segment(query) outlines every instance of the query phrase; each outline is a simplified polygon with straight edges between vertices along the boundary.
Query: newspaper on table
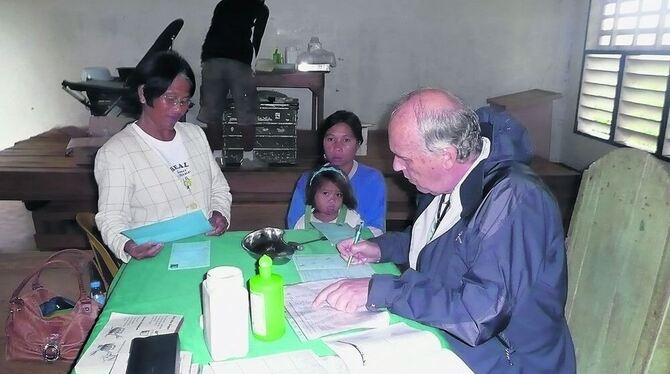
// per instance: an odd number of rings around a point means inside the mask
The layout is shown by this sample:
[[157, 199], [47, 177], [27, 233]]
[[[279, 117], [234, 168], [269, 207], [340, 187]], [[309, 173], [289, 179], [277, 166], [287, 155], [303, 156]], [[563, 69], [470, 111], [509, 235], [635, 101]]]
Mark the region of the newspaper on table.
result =
[[299, 283], [285, 287], [285, 304], [289, 322], [301, 341], [311, 340], [346, 331], [357, 329], [375, 328], [389, 326], [390, 318], [388, 311], [371, 312], [367, 310], [364, 306], [358, 311], [351, 313], [339, 311], [327, 305], [317, 308], [313, 307], [312, 302], [321, 290], [336, 281], [331, 279], [319, 281]]
[[111, 372], [125, 373], [129, 356], [131, 342], [133, 338], [173, 333], [178, 331], [183, 321], [183, 316], [170, 314], [132, 315], [119, 313], [112, 313], [107, 323], [81, 357], [75, 367], [77, 374], [107, 374]]

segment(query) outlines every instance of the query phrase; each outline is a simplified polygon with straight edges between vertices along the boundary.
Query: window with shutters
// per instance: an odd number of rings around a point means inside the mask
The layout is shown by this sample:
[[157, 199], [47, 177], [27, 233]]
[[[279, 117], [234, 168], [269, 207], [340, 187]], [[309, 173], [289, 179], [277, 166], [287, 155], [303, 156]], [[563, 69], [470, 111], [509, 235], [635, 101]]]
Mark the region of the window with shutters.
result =
[[592, 0], [589, 19], [575, 127], [576, 132], [608, 143], [641, 149], [670, 160], [670, 131], [668, 127], [670, 60], [670, 0]]

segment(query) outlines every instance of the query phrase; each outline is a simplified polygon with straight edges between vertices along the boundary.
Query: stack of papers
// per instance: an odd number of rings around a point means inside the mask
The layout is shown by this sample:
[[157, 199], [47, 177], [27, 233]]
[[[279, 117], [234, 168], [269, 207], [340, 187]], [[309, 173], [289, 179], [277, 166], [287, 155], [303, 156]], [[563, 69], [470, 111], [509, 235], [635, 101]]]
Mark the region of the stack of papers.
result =
[[321, 290], [336, 280], [327, 280], [323, 281], [309, 282], [285, 286], [285, 304], [289, 322], [299, 338], [303, 341], [311, 340], [334, 334], [356, 329], [375, 328], [389, 326], [390, 317], [387, 311], [372, 312], [363, 307], [358, 312], [350, 313], [337, 310], [326, 305], [318, 308], [313, 307], [312, 302]]

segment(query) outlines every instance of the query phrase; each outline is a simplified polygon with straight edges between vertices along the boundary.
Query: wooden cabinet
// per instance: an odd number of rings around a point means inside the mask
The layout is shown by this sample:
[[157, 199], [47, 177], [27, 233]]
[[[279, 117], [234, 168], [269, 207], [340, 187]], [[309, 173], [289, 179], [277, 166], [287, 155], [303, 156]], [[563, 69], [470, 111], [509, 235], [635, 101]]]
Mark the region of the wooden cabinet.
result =
[[487, 103], [495, 110], [500, 111], [506, 111], [519, 121], [527, 128], [534, 147], [534, 154], [547, 160], [551, 159], [550, 151], [551, 145], [552, 116], [553, 100], [562, 97], [559, 93], [537, 89], [530, 90], [487, 99]]

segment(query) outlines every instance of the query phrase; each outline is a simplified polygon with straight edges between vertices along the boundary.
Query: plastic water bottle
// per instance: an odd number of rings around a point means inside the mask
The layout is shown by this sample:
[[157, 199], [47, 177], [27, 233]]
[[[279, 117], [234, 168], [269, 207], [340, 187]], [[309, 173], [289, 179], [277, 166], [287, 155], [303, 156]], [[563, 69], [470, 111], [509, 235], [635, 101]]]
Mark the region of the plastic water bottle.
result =
[[239, 268], [230, 266], [220, 266], [209, 270], [202, 285], [203, 327], [206, 345], [214, 362], [231, 358], [247, 356], [249, 346], [249, 303], [247, 290], [244, 286], [243, 274]]
[[281, 53], [278, 48], [275, 48], [274, 53], [273, 51], [272, 57], [274, 64], [282, 64], [283, 62], [283, 57]]
[[90, 293], [91, 298], [101, 305], [105, 305], [106, 297], [101, 288], [101, 282], [97, 280], [95, 280], [90, 282], [91, 295]]

